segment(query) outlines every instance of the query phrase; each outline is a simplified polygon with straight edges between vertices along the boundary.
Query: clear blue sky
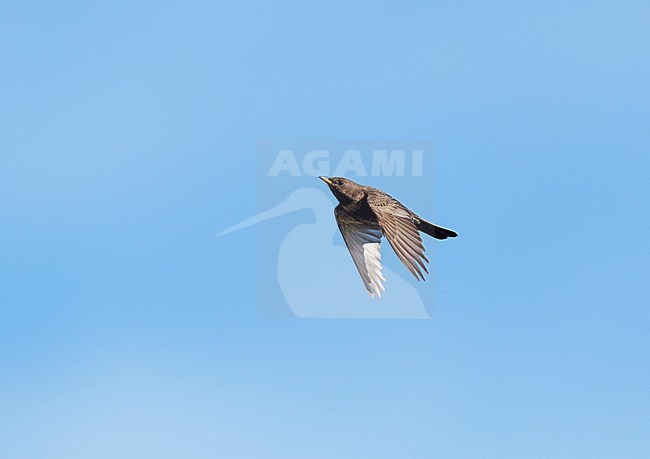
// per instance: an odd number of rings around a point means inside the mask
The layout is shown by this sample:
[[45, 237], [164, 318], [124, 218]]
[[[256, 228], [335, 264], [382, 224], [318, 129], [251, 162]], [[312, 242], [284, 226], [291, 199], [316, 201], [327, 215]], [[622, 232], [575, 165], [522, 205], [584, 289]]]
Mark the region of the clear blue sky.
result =
[[[273, 2], [265, 5], [254, 2], [4, 2], [0, 14], [0, 456], [13, 458], [162, 457], [294, 457], [595, 458], [650, 457], [650, 208], [650, 9], [645, 2], [391, 2]], [[265, 139], [430, 139], [436, 147], [435, 214], [461, 236], [437, 252], [435, 267], [435, 317], [430, 321], [267, 320], [257, 316], [253, 273], [255, 228], [215, 240], [216, 232], [255, 213], [256, 144]], [[407, 193], [413, 208], [429, 206], [430, 196]]]

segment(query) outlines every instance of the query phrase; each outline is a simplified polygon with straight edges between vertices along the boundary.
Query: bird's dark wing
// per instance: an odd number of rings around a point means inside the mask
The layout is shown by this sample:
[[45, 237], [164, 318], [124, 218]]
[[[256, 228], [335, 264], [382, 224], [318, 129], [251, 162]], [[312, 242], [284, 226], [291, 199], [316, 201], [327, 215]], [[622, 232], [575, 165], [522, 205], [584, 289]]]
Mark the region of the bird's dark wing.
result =
[[368, 193], [367, 200], [371, 210], [375, 213], [381, 229], [399, 258], [418, 280], [424, 280], [423, 272], [428, 273], [425, 263], [429, 261], [424, 254], [425, 249], [413, 218], [413, 214], [398, 201], [382, 192], [377, 191]]
[[381, 293], [384, 289], [383, 283], [385, 280], [382, 273], [380, 246], [382, 233], [379, 227], [364, 224], [354, 219], [339, 204], [335, 209], [335, 215], [338, 226], [345, 242], [367, 290], [370, 295], [381, 297]]

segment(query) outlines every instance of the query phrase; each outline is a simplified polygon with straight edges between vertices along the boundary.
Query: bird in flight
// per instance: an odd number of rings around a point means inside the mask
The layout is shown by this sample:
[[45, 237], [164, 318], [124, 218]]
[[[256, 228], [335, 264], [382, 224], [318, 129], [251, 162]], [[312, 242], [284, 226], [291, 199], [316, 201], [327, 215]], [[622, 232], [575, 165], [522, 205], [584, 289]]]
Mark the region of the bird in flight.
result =
[[385, 192], [369, 186], [365, 186], [341, 177], [322, 177], [318, 177], [327, 184], [339, 203], [334, 210], [336, 222], [369, 295], [381, 297], [381, 292], [385, 291], [380, 252], [381, 237], [385, 236], [400, 260], [418, 280], [425, 280], [423, 272], [429, 274], [425, 264], [429, 262], [424, 253], [425, 249], [419, 231], [423, 232], [437, 239], [445, 239], [458, 236], [456, 232], [435, 225], [423, 219]]

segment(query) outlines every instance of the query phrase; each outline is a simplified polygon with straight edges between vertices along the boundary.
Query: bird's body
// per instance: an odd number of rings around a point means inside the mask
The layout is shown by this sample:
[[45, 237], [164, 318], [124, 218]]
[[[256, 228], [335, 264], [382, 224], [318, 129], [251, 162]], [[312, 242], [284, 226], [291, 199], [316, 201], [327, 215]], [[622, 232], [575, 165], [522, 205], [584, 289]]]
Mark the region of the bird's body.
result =
[[424, 273], [428, 273], [426, 266], [428, 260], [424, 254], [425, 250], [419, 232], [421, 231], [437, 239], [445, 239], [458, 236], [455, 232], [435, 225], [421, 218], [387, 193], [373, 187], [361, 185], [345, 178], [335, 177], [330, 178], [320, 177], [328, 186], [339, 202], [335, 209], [335, 217], [340, 230], [366, 288], [371, 295], [382, 296], [384, 278], [382, 272], [380, 247], [381, 237], [385, 236], [401, 261], [418, 280], [424, 280]]

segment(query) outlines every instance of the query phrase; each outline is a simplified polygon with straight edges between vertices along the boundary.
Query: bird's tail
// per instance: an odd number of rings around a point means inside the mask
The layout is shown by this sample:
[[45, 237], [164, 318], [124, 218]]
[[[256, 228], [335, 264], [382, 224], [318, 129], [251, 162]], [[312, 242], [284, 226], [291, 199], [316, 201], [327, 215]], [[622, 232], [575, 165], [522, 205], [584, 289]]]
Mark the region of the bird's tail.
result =
[[435, 225], [420, 218], [418, 218], [417, 229], [437, 239], [446, 239], [449, 237], [456, 237], [457, 233], [451, 230]]

